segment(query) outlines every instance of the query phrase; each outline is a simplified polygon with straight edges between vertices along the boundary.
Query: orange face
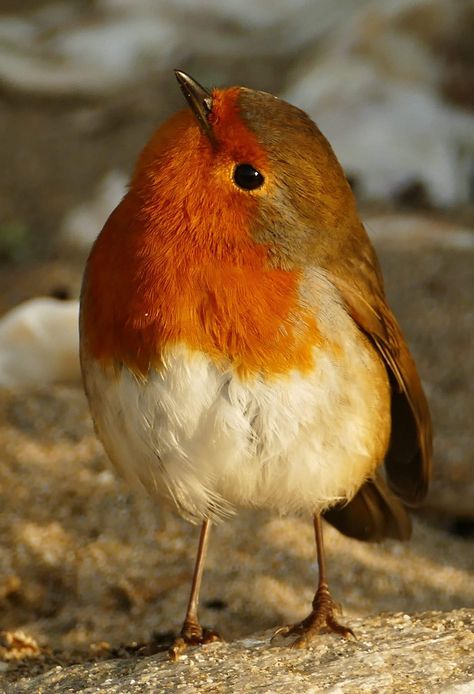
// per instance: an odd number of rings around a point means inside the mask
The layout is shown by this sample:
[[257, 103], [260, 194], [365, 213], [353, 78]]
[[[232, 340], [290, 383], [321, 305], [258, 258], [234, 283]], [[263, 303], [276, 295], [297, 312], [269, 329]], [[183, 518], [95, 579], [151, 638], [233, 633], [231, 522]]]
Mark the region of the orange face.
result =
[[214, 149], [199, 127], [193, 115], [189, 109], [178, 112], [156, 132], [140, 156], [132, 179], [131, 188], [139, 196], [144, 207], [143, 212], [147, 222], [154, 221], [161, 235], [170, 236], [176, 241], [176, 235], [183, 235], [181, 240], [184, 246], [216, 244], [215, 250], [221, 249], [225, 243], [235, 245], [249, 238], [246, 232], [251, 216], [255, 213], [257, 202], [256, 198], [262, 191], [242, 191], [233, 181], [233, 171], [237, 162], [251, 162], [256, 168], [267, 170], [266, 154], [253, 135], [244, 125], [238, 114], [236, 103], [239, 93], [238, 87], [222, 91], [215, 90], [213, 97], [213, 109], [209, 119], [220, 147]]
[[[156, 132], [140, 156], [127, 195], [111, 215], [94, 246], [89, 259], [83, 293], [83, 331], [88, 352], [103, 363], [125, 364], [137, 373], [145, 374], [152, 367], [158, 367], [167, 347], [181, 343], [192, 349], [207, 352], [218, 364], [231, 364], [244, 376], [251, 373], [282, 374], [296, 368], [304, 371], [312, 367], [312, 348], [320, 339], [314, 318], [300, 305], [299, 290], [301, 268], [284, 269], [273, 262], [273, 244], [258, 242], [253, 233], [259, 214], [260, 203], [272, 187], [273, 170], [266, 151], [241, 117], [238, 104], [240, 87], [215, 91], [209, 120], [218, 145], [213, 147], [188, 109], [176, 114]], [[243, 163], [252, 164], [264, 177], [264, 184], [256, 190], [242, 190], [233, 180], [235, 166]]]

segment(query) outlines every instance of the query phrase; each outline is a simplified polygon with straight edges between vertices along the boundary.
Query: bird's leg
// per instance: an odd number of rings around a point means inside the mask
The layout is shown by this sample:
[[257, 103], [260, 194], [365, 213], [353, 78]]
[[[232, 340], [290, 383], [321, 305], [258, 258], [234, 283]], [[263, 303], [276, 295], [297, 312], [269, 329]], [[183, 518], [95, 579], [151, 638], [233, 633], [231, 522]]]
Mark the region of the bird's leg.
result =
[[273, 638], [279, 635], [285, 637], [294, 635], [298, 636], [291, 647], [302, 648], [307, 647], [317, 634], [324, 630], [333, 631], [343, 636], [355, 635], [349, 627], [339, 624], [335, 617], [335, 613], [341, 609], [333, 600], [329, 590], [327, 580], [321, 517], [314, 514], [314, 524], [319, 576], [317, 589], [313, 600], [311, 613], [302, 621], [294, 625], [283, 626], [276, 630]]
[[180, 634], [175, 640], [169, 650], [169, 655], [171, 660], [175, 660], [186, 650], [188, 646], [200, 645], [221, 639], [218, 633], [204, 628], [199, 624], [198, 615], [199, 596], [205, 559], [208, 545], [210, 526], [210, 522], [207, 518], [203, 523], [201, 529], [189, 600], [185, 618]]

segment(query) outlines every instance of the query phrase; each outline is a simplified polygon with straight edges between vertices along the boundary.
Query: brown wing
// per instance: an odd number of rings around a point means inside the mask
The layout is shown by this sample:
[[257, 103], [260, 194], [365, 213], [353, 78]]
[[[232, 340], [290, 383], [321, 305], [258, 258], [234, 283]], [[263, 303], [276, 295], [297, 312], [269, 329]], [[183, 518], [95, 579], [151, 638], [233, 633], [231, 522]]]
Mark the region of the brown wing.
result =
[[391, 412], [392, 420], [391, 438], [385, 460], [388, 485], [405, 504], [414, 506], [420, 503], [426, 495], [431, 471], [432, 439], [431, 419], [427, 403], [416, 368], [400, 329], [386, 302], [380, 270], [371, 245], [362, 227], [364, 237], [359, 236], [359, 241], [364, 247], [364, 252], [355, 258], [349, 258], [337, 268], [329, 267], [329, 277], [338, 288], [350, 315], [372, 341], [386, 364], [392, 388]]

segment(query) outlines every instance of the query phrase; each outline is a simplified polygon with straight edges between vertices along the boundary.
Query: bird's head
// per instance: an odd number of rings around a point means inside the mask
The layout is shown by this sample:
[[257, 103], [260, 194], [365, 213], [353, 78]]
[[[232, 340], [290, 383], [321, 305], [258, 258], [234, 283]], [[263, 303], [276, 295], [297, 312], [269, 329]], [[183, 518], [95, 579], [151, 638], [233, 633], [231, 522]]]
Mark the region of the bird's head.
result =
[[303, 111], [267, 93], [239, 87], [207, 91], [187, 74], [176, 70], [176, 76], [190, 108], [177, 113], [158, 129], [140, 156], [131, 182], [131, 193], [137, 196], [150, 228], [156, 227], [161, 233], [186, 237], [186, 242], [205, 243], [216, 251], [249, 241], [266, 247], [277, 266], [289, 268], [322, 255], [341, 238], [357, 217], [353, 196], [342, 170], [329, 144], [316, 126]]

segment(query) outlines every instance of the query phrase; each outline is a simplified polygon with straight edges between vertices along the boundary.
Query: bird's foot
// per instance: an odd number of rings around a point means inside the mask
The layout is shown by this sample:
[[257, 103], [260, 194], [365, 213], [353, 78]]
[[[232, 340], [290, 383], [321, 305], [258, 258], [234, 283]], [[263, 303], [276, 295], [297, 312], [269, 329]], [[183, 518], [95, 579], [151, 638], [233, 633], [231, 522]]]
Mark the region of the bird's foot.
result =
[[340, 612], [340, 606], [334, 602], [329, 592], [327, 584], [321, 584], [318, 589], [314, 599], [312, 612], [303, 620], [296, 624], [283, 626], [277, 629], [273, 635], [272, 640], [278, 636], [287, 637], [295, 636], [297, 637], [291, 645], [292, 648], [307, 648], [315, 637], [323, 631], [331, 631], [345, 637], [351, 636], [355, 638], [354, 632], [350, 628], [340, 624], [335, 617], [335, 613]]
[[188, 646], [196, 646], [222, 640], [219, 634], [212, 630], [204, 628], [196, 621], [186, 620], [184, 623], [179, 636], [175, 639], [168, 652], [171, 660], [175, 661], [187, 650]]

